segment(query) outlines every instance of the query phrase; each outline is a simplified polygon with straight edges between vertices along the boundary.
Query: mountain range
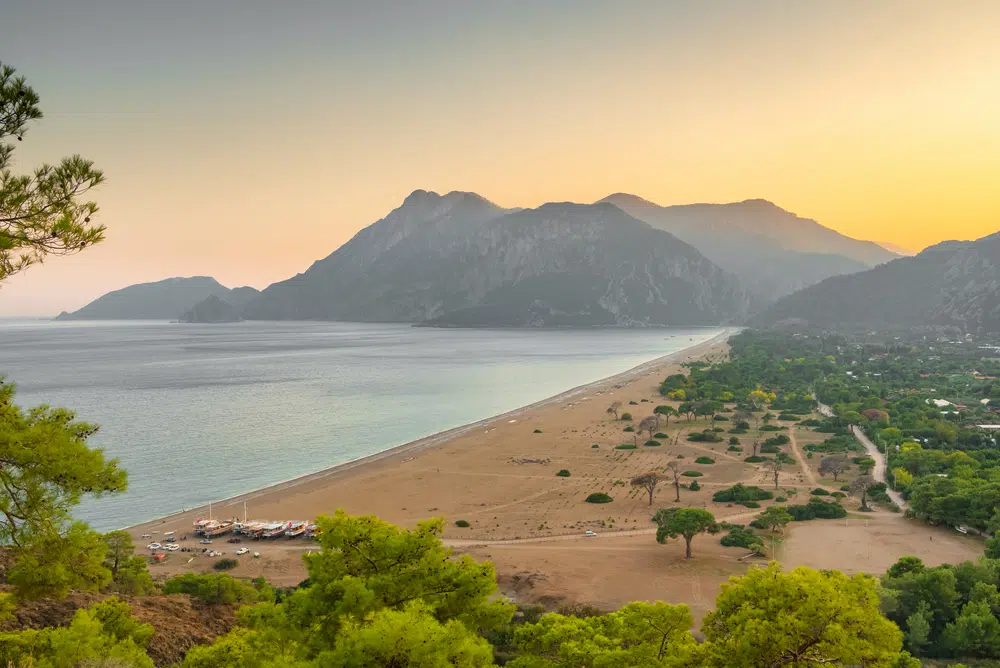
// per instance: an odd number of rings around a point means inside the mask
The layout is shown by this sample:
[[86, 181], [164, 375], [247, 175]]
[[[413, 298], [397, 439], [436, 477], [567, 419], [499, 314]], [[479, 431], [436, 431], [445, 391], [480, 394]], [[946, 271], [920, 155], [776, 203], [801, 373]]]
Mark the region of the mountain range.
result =
[[[64, 318], [149, 318], [194, 321], [270, 320], [325, 320], [405, 322], [445, 326], [616, 326], [701, 325], [800, 319], [823, 326], [833, 323], [961, 323], [965, 326], [989, 327], [996, 316], [993, 236], [976, 242], [951, 242], [932, 247], [912, 258], [902, 258], [878, 244], [853, 239], [763, 200], [664, 207], [633, 195], [617, 193], [592, 204], [550, 203], [531, 209], [505, 209], [474, 193], [415, 191], [389, 214], [358, 232], [350, 241], [297, 275], [258, 292], [252, 288], [227, 289], [212, 278], [172, 279], [115, 290]], [[845, 294], [860, 290], [892, 303], [875, 308], [868, 299], [862, 307]], [[919, 292], [926, 303], [915, 304]]]
[[980, 334], [1000, 331], [1000, 232], [975, 241], [948, 241], [929, 247], [915, 256], [902, 258], [862, 273], [831, 278], [782, 299], [754, 318], [753, 322], [762, 325], [792, 321], [829, 329], [858, 328], [885, 330], [904, 330], [919, 327], [957, 327], [965, 332]]

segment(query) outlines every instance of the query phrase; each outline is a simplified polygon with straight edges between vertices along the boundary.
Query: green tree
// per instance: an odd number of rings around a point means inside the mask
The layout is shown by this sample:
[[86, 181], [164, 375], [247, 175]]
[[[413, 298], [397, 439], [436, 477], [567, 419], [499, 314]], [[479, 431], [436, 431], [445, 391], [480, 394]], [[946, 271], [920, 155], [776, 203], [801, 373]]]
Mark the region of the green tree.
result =
[[407, 604], [403, 610], [384, 609], [366, 615], [361, 619], [352, 616], [343, 623], [332, 650], [320, 654], [317, 661], [318, 665], [342, 668], [366, 668], [370, 666], [397, 666], [411, 668], [436, 668], [446, 666], [461, 668], [473, 668], [493, 666], [493, 650], [489, 643], [456, 619], [440, 623], [423, 602], [415, 601]]
[[340, 510], [335, 515], [318, 517], [321, 552], [304, 555], [311, 585], [296, 591], [281, 604], [287, 613], [289, 634], [299, 633], [310, 658], [335, 646], [341, 625], [350, 617], [358, 620], [385, 608], [403, 610], [411, 602], [420, 601], [439, 623], [458, 620], [473, 632], [500, 628], [512, 618], [513, 606], [496, 598], [496, 577], [492, 564], [476, 562], [466, 555], [456, 559], [451, 551], [443, 546], [440, 539], [444, 524], [441, 518], [419, 523], [414, 530], [404, 530], [371, 516], [352, 517]]
[[521, 626], [515, 632], [515, 643], [523, 654], [508, 665], [514, 668], [570, 668], [587, 667], [644, 668], [689, 665], [684, 661], [697, 648], [690, 632], [694, 620], [687, 605], [671, 605], [661, 602], [651, 603], [633, 602], [615, 612], [583, 618], [557, 614], [545, 614], [538, 623]]
[[[106, 576], [95, 573], [92, 567], [94, 552], [100, 551], [96, 566], [102, 571], [104, 549], [97, 534], [90, 535], [84, 525], [70, 522], [70, 512], [85, 495], [99, 496], [125, 490], [127, 483], [126, 473], [118, 468], [116, 460], [107, 461], [100, 449], [88, 448], [86, 440], [98, 430], [96, 426], [76, 421], [72, 411], [45, 406], [24, 410], [13, 403], [15, 392], [14, 384], [0, 382], [0, 542], [11, 547], [17, 560], [31, 565], [30, 570], [47, 569], [48, 573], [29, 573], [22, 567], [17, 578], [22, 594], [36, 596], [49, 594], [58, 595], [70, 588], [91, 589], [106, 584]], [[55, 589], [47, 592], [43, 586], [48, 581]]]
[[1000, 623], [986, 601], [971, 601], [964, 606], [959, 616], [951, 623], [947, 625], [942, 636], [942, 640], [945, 646], [956, 655], [988, 658], [1000, 656]]
[[18, 176], [10, 171], [15, 144], [7, 142], [11, 137], [21, 141], [31, 122], [41, 118], [42, 114], [38, 107], [39, 97], [22, 77], [17, 77], [13, 68], [0, 63], [0, 282], [32, 265], [42, 262], [46, 256], [72, 254], [103, 240], [104, 227], [90, 223], [98, 208], [94, 202], [82, 200], [89, 190], [103, 182], [103, 175], [93, 167], [93, 163], [78, 156], [63, 159], [57, 166], [43, 164], [30, 175]]
[[872, 668], [888, 668], [900, 665], [911, 665], [908, 655], [902, 652], [902, 635], [897, 626], [881, 615], [874, 579], [865, 575], [848, 576], [836, 571], [818, 571], [802, 567], [783, 574], [779, 564], [773, 563], [766, 568], [751, 568], [745, 576], [730, 578], [717, 599], [716, 609], [704, 618], [702, 629], [707, 641], [708, 665], [731, 668], [756, 668], [763, 666], [809, 668], [825, 664], [844, 665], [860, 664]]
[[74, 522], [60, 533], [49, 533], [34, 537], [17, 551], [18, 558], [8, 572], [7, 579], [20, 598], [64, 597], [71, 589], [97, 591], [105, 588], [111, 581], [110, 573], [104, 565], [106, 547], [99, 534], [93, 531], [84, 523]]
[[278, 635], [241, 627], [237, 627], [220, 637], [211, 645], [193, 647], [187, 652], [181, 665], [184, 668], [315, 668], [317, 663], [299, 658], [300, 648], [296, 643]]
[[128, 666], [132, 668], [153, 668], [154, 664], [143, 649], [154, 632], [150, 625], [141, 623], [132, 616], [128, 605], [112, 597], [86, 609], [78, 609], [68, 627], [0, 633], [0, 661], [3, 665], [38, 668], [74, 668], [86, 666]]
[[1000, 532], [994, 534], [994, 538], [989, 538], [985, 540], [985, 557], [992, 559], [1000, 559]]
[[657, 524], [656, 540], [660, 543], [665, 543], [667, 538], [674, 538], [683, 537], [685, 541], [685, 558], [691, 558], [691, 541], [697, 535], [703, 533], [716, 533], [720, 530], [713, 514], [706, 510], [695, 508], [674, 508], [670, 509], [661, 509], [654, 515], [653, 519]]
[[102, 565], [111, 573], [111, 588], [120, 593], [135, 595], [140, 595], [153, 591], [155, 587], [149, 574], [145, 558], [134, 555], [134, 547], [131, 536], [128, 532], [119, 530], [110, 532], [103, 535], [103, 541], [107, 548], [107, 552]]
[[772, 506], [759, 514], [756, 519], [762, 525], [770, 530], [782, 530], [792, 521], [792, 517], [783, 506]]
[[917, 611], [906, 618], [906, 631], [904, 635], [907, 649], [915, 655], [922, 655], [924, 648], [929, 644], [931, 629], [930, 623], [931, 613], [928, 605], [922, 602]]

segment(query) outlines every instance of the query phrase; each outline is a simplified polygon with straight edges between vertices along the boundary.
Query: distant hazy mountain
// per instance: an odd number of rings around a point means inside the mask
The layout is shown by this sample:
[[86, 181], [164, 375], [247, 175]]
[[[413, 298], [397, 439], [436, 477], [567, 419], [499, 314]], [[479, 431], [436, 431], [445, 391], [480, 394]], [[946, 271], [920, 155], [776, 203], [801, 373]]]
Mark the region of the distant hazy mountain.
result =
[[198, 303], [192, 308], [180, 316], [179, 321], [185, 323], [216, 323], [239, 322], [243, 320], [238, 309], [226, 301], [213, 294]]
[[617, 193], [600, 201], [612, 203], [633, 216], [655, 227], [669, 232], [695, 247], [711, 261], [740, 278], [746, 286], [768, 302], [831, 276], [859, 272], [898, 257], [873, 242], [852, 239], [809, 219], [801, 218], [765, 200], [749, 200], [735, 203], [661, 206], [633, 195]]
[[250, 286], [230, 290], [210, 277], [199, 276], [186, 278], [171, 278], [156, 282], [133, 285], [106, 294], [73, 313], [62, 312], [58, 318], [83, 320], [92, 319], [176, 319], [199, 303], [211, 296], [226, 300], [234, 307], [241, 308], [259, 292]]
[[444, 195], [417, 190], [385, 218], [360, 231], [351, 241], [298, 276], [268, 287], [244, 309], [247, 319], [326, 319], [372, 321], [429, 322], [440, 325], [500, 326], [623, 325], [666, 324], [685, 325], [714, 324], [744, 317], [752, 300], [736, 279], [705, 259], [698, 251], [670, 234], [654, 229], [611, 205], [548, 204], [533, 210], [506, 211], [475, 194], [454, 192]]
[[1000, 332], [1000, 232], [973, 242], [948, 241], [926, 249], [914, 257], [902, 258], [859, 274], [832, 278], [780, 300], [755, 319], [758, 324], [769, 324], [788, 319], [802, 320], [813, 326], [833, 328], [839, 327], [897, 329], [925, 326], [956, 326], [970, 333]]
[[910, 250], [889, 242], [876, 242], [877, 244], [890, 252], [902, 257], [907, 257], [916, 255], [917, 251]]

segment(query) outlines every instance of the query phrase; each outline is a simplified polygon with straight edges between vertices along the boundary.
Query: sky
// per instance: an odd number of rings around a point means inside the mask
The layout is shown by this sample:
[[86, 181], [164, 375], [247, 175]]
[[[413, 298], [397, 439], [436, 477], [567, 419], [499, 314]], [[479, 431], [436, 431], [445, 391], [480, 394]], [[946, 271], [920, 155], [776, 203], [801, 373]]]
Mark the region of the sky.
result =
[[0, 9], [0, 60], [17, 68], [39, 94], [44, 115], [18, 145], [13, 167], [20, 173], [76, 152], [94, 161], [108, 179], [95, 193], [107, 241], [72, 258], [53, 258], [0, 286], [0, 315], [46, 315], [77, 308], [109, 290], [172, 276], [210, 275], [227, 285], [265, 286], [303, 271], [399, 204], [413, 189], [474, 191], [503, 206], [534, 207], [548, 201], [594, 201], [614, 192], [630, 192], [664, 205], [763, 198], [853, 237], [918, 249], [945, 239], [979, 238], [1000, 229], [1000, 3], [993, 0], [674, 1], [666, 0], [370, 0], [351, 2], [228, 0], [30, 0]]

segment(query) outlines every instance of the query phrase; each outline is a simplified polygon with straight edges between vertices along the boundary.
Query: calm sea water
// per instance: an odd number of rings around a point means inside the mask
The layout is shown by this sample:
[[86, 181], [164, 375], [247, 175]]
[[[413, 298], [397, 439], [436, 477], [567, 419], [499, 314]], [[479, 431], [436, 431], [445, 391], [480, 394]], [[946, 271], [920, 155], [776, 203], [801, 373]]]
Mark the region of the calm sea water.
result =
[[245, 323], [218, 325], [184, 325], [161, 322], [53, 322], [0, 319], [0, 373], [18, 384], [18, 403], [24, 406], [46, 403], [75, 409], [79, 418], [102, 425], [93, 440], [129, 472], [129, 490], [124, 494], [84, 503], [76, 515], [102, 530], [122, 527], [346, 462], [443, 430], [501, 413], [607, 376], [716, 336], [720, 329], [545, 331], [501, 330], [439, 330], [406, 326], [333, 323]]

